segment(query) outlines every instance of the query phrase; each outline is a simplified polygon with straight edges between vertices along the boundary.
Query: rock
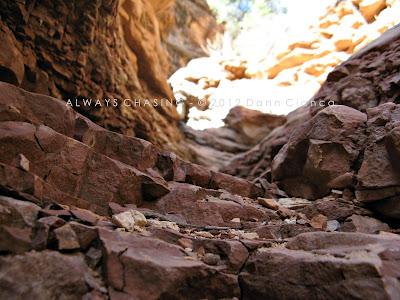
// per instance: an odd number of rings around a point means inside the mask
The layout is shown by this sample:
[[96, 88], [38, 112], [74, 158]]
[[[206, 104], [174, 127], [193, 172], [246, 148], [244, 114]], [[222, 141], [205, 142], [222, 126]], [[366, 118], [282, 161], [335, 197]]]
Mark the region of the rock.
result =
[[58, 243], [58, 249], [61, 250], [70, 250], [79, 249], [80, 245], [77, 237], [75, 232], [68, 223], [54, 230], [54, 233]]
[[364, 130], [367, 119], [366, 115], [354, 109], [344, 106], [330, 106], [320, 112], [306, 124], [292, 135], [288, 143], [279, 151], [272, 164], [272, 172], [273, 180], [279, 182], [279, 186], [291, 196], [309, 199], [315, 199], [327, 195], [332, 188], [344, 188], [352, 186], [351, 168], [361, 151], [361, 146], [365, 139]]
[[363, 0], [358, 3], [361, 12], [365, 19], [369, 22], [373, 21], [376, 15], [377, 16], [386, 6], [386, 1], [384, 0]]
[[168, 19], [172, 18], [174, 23], [169, 34], [162, 33], [166, 37], [163, 43], [164, 43], [172, 61], [172, 65], [170, 69], [170, 75], [176, 70], [186, 65], [192, 58], [207, 56], [207, 53], [203, 50], [206, 46], [207, 41], [214, 41], [220, 33], [216, 20], [213, 13], [204, 0], [198, 0], [196, 1], [173, 1], [172, 14], [170, 10]]
[[79, 208], [76, 208], [71, 210], [71, 214], [76, 218], [85, 223], [87, 223], [90, 225], [96, 225], [96, 224], [101, 217], [94, 213], [88, 210], [83, 209]]
[[30, 227], [34, 226], [36, 220], [40, 211], [40, 207], [36, 204], [25, 201], [18, 200], [10, 197], [0, 196], [0, 201], [2, 217], [1, 220], [2, 224], [6, 224], [9, 225], [14, 224], [20, 226], [25, 226]]
[[331, 232], [337, 231], [340, 227], [340, 223], [336, 220], [331, 220], [327, 221], [326, 231]]
[[104, 247], [106, 264], [106, 277], [110, 287], [118, 290], [127, 297], [139, 299], [157, 299], [161, 297], [174, 297], [182, 299], [191, 294], [201, 298], [226, 298], [239, 297], [240, 290], [235, 276], [223, 273], [194, 259], [185, 259], [185, 254], [180, 247], [169, 244], [158, 239], [138, 236], [134, 234], [113, 232], [101, 230], [100, 237]]
[[22, 154], [20, 154], [18, 158], [18, 167], [25, 171], [29, 172], [30, 167], [29, 160]]
[[167, 221], [161, 221], [152, 219], [148, 219], [147, 222], [148, 225], [151, 226], [158, 228], [165, 229], [169, 229], [180, 232], [179, 231], [180, 229], [179, 227], [176, 223]]
[[94, 227], [89, 226], [75, 222], [69, 222], [69, 224], [75, 233], [76, 236], [79, 243], [80, 248], [84, 250], [88, 249], [91, 244], [96, 240], [98, 236], [97, 231]]
[[[66, 299], [74, 299], [81, 298], [94, 287], [93, 283], [97, 283], [100, 291], [100, 285], [86, 264], [82, 255], [66, 255], [51, 251], [44, 251], [40, 252], [30, 252], [23, 255], [9, 256], [4, 256], [0, 257], [0, 287], [0, 297], [4, 299], [10, 299], [32, 297], [38, 299], [52, 299], [62, 297]], [[21, 282], [25, 283], [22, 286]]]
[[231, 128], [240, 133], [246, 138], [248, 143], [254, 144], [259, 141], [274, 129], [282, 125], [287, 119], [283, 116], [278, 116], [270, 114], [264, 113], [254, 110], [249, 109], [242, 106], [236, 106], [230, 110], [224, 121], [227, 127]]
[[17, 43], [13, 34], [9, 29], [9, 28], [2, 23], [0, 23], [0, 46], [1, 44], [0, 53], [0, 71], [1, 69], [0, 81], [8, 82], [16, 85], [20, 85], [23, 79], [25, 70], [23, 60], [24, 62], [24, 58], [18, 48]]
[[[395, 258], [400, 241], [399, 237], [389, 237], [347, 233], [304, 233], [289, 241], [286, 247], [274, 248], [261, 248], [251, 255], [239, 277], [243, 299], [262, 299], [267, 297], [283, 299], [291, 299], [294, 294], [300, 299], [316, 298], [314, 293], [318, 291], [319, 297], [334, 299], [341, 299], [351, 297], [383, 297], [387, 299], [393, 299], [399, 296], [397, 273], [398, 264]], [[320, 286], [326, 286], [321, 291]]]
[[143, 214], [136, 210], [129, 210], [122, 213], [115, 215], [112, 216], [112, 220], [114, 224], [129, 231], [139, 230], [144, 227], [147, 226], [148, 223], [146, 218]]
[[264, 207], [275, 210], [278, 210], [279, 208], [279, 203], [273, 199], [259, 198], [258, 199], [258, 203]]
[[[1, 4], [0, 10], [7, 13], [0, 24], [1, 57], [0, 62], [2, 73], [0, 80], [12, 83], [30, 91], [62, 98], [81, 112], [94, 119], [105, 128], [146, 139], [169, 150], [173, 150], [186, 158], [191, 158], [191, 154], [183, 144], [184, 138], [178, 128], [179, 117], [173, 103], [157, 108], [152, 105], [135, 104], [136, 99], [166, 98], [172, 101], [172, 92], [167, 82], [168, 77], [178, 65], [188, 60], [187, 52], [176, 51], [171, 43], [192, 47], [204, 44], [207, 38], [214, 38], [215, 34], [208, 30], [216, 21], [206, 5], [189, 2], [177, 3], [171, 0], [158, 2], [134, 1], [128, 0], [122, 5], [116, 0], [96, 5], [78, 3], [64, 6], [60, 1], [58, 16], [54, 15], [54, 7], [45, 3], [29, 8], [24, 5], [20, 6], [8, 1]], [[190, 8], [193, 14], [202, 13], [204, 20], [195, 21], [180, 10]], [[94, 21], [81, 28], [79, 19], [88, 17]], [[27, 22], [21, 25], [20, 18], [25, 20], [33, 15], [36, 22]], [[124, 101], [127, 95], [135, 95], [135, 99]], [[177, 25], [183, 19], [190, 27]], [[100, 105], [94, 105], [95, 99], [101, 99]], [[91, 100], [91, 105], [85, 105], [84, 99]], [[114, 99], [117, 99], [117, 107], [114, 107]], [[73, 14], [76, 18], [66, 18]], [[92, 66], [98, 66], [92, 72]], [[106, 29], [100, 31], [99, 27]]]
[[352, 216], [347, 219], [346, 219], [345, 223], [341, 226], [340, 231], [349, 232], [356, 232], [374, 234], [378, 233], [381, 231], [389, 231], [390, 229], [388, 225], [376, 219], [369, 217], [365, 216], [353, 215]]
[[218, 264], [220, 260], [220, 256], [216, 254], [210, 253], [206, 253], [202, 258], [203, 262], [208, 265], [214, 265], [212, 266], [218, 265]]
[[326, 216], [322, 215], [316, 215], [318, 216], [314, 216], [310, 221], [310, 224], [313, 228], [318, 229], [320, 229], [325, 230], [327, 226], [327, 221], [328, 221]]
[[32, 203], [27, 202], [7, 197], [1, 196], [0, 197], [0, 251], [14, 253], [23, 253], [30, 250], [32, 247], [31, 236], [33, 227], [36, 221], [40, 207]]
[[282, 198], [278, 199], [278, 204], [286, 208], [294, 210], [303, 208], [309, 206], [312, 202], [306, 199], [298, 198]]

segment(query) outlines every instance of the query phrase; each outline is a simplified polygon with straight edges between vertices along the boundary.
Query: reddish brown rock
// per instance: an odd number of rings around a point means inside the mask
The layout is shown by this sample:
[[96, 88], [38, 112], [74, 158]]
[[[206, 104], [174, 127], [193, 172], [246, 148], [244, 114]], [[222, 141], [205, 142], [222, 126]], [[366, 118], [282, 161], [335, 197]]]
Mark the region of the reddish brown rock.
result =
[[274, 129], [284, 124], [286, 120], [286, 117], [282, 116], [273, 115], [245, 108], [245, 107], [238, 106], [231, 109], [228, 114], [224, 120], [227, 127], [231, 128], [240, 133], [245, 142], [253, 144], [261, 140], [266, 136]]
[[46, 299], [62, 298], [65, 299], [81, 299], [84, 295], [92, 290], [100, 291], [102, 289], [101, 284], [93, 275], [87, 266], [82, 255], [64, 255], [57, 252], [49, 251], [41, 252], [30, 252], [23, 255], [9, 256], [4, 256], [0, 257], [0, 297], [3, 299], [21, 299], [25, 298]]
[[381, 231], [389, 231], [390, 229], [388, 225], [376, 219], [369, 217], [365, 216], [353, 215], [347, 219], [346, 220], [343, 225], [340, 226], [340, 231], [349, 232], [358, 232], [362, 233], [375, 234], [380, 232]]
[[294, 132], [288, 142], [281, 150], [275, 158], [272, 164], [272, 172], [273, 180], [278, 181], [280, 186], [291, 196], [310, 199], [316, 199], [329, 193], [332, 188], [344, 188], [353, 186], [352, 177], [352, 167], [359, 155], [365, 139], [364, 133], [367, 116], [357, 110], [344, 106], [330, 106], [319, 113], [298, 131]]
[[24, 253], [32, 248], [31, 236], [33, 227], [36, 221], [40, 208], [35, 204], [10, 198], [8, 197], [0, 196], [0, 251], [15, 253]]
[[400, 240], [397, 236], [377, 236], [361, 234], [343, 233], [307, 233], [298, 236], [291, 240], [286, 247], [264, 248], [259, 249], [251, 255], [239, 278], [242, 289], [242, 299], [261, 299], [265, 298], [282, 299], [292, 299], [294, 294], [299, 299], [315, 299], [319, 298], [340, 299], [352, 297], [364, 298], [369, 297], [387, 299], [396, 299], [400, 295], [398, 278], [399, 272], [399, 267], [397, 259]]
[[[183, 156], [190, 159], [191, 155], [184, 146], [183, 136], [178, 129], [178, 115], [173, 104], [155, 107], [151, 105], [143, 106], [144, 99], [166, 98], [172, 101], [172, 92], [167, 83], [170, 67], [169, 56], [162, 43], [161, 26], [167, 36], [172, 24], [168, 19], [168, 14], [175, 11], [165, 10], [164, 5], [171, 6], [174, 1], [151, 2], [141, 1], [137, 2], [112, 0], [105, 3], [99, 1], [95, 3], [61, 2], [51, 4], [42, 2], [38, 5], [18, 4], [12, 1], [3, 1], [0, 7], [2, 20], [0, 27], [1, 54], [0, 65], [2, 72], [0, 78], [31, 91], [71, 100], [70, 104], [108, 129], [143, 138], [169, 150], [173, 150]], [[124, 105], [124, 99], [131, 99], [134, 104], [137, 98], [143, 105]], [[117, 98], [119, 106], [107, 105], [106, 99], [110, 102]], [[83, 99], [92, 99], [92, 104], [88, 106], [83, 105]], [[85, 26], [81, 26], [82, 19], [89, 20]], [[101, 106], [93, 104], [100, 98]]]
[[106, 259], [106, 271], [107, 281], [110, 287], [120, 291], [126, 298], [147, 299], [157, 299], [165, 297], [173, 297], [177, 299], [184, 299], [190, 294], [203, 298], [213, 299], [239, 297], [240, 291], [236, 276], [224, 274], [213, 267], [209, 267], [198, 260], [185, 258], [185, 254], [178, 247], [153, 238], [143, 237], [133, 234], [112, 232], [101, 230], [100, 235]]
[[277, 218], [277, 216], [265, 210], [258, 209], [256, 205], [252, 205], [250, 201], [248, 202], [242, 200], [242, 203], [235, 202], [234, 199], [230, 199], [220, 192], [200, 188], [196, 186], [178, 183], [170, 184], [171, 192], [154, 203], [144, 203], [144, 207], [150, 208], [163, 214], [174, 214], [183, 217], [187, 223], [195, 225], [202, 225], [225, 226], [231, 223], [232, 219], [239, 217], [243, 220], [261, 220], [273, 218]]

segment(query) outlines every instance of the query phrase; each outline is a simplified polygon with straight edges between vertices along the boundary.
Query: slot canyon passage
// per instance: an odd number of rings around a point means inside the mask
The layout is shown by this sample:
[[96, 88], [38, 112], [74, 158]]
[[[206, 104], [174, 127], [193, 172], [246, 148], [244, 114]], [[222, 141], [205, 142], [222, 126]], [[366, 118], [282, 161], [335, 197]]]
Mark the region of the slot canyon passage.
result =
[[[226, 47], [229, 24], [221, 21], [205, 0], [1, 0], [0, 10], [0, 299], [393, 299], [400, 299], [400, 30], [400, 1], [384, 0], [331, 1], [317, 13], [314, 21], [307, 25], [306, 32], [267, 55], [261, 46], [250, 46], [250, 58], [228, 53], [238, 49]], [[306, 101], [286, 111], [265, 111], [244, 105], [220, 108], [211, 106], [214, 98], [257, 92], [268, 98], [303, 97]], [[270, 37], [283, 28], [255, 25], [268, 34], [254, 42], [267, 45]], [[252, 3], [259, 6], [263, 1], [218, 1], [229, 7], [238, 3], [244, 13]], [[262, 20], [273, 20], [291, 12], [272, 7]], [[143, 99], [171, 99], [163, 105], [144, 105]], [[324, 1], [302, 2], [303, 9]], [[256, 51], [261, 52], [261, 60], [256, 60]], [[94, 99], [92, 105], [84, 105], [88, 99]]]

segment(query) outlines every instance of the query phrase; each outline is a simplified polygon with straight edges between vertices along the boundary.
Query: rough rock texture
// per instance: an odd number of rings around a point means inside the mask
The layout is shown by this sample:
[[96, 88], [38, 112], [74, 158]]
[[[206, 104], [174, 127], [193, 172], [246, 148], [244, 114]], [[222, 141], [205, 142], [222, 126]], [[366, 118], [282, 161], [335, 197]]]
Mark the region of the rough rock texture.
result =
[[[318, 289], [324, 287], [324, 297], [334, 296], [333, 289], [340, 289], [340, 297], [344, 298], [356, 295], [382, 295], [386, 300], [399, 298], [398, 252], [400, 240], [390, 226], [375, 219], [373, 213], [339, 194], [314, 201], [288, 197], [273, 201], [270, 196], [283, 192], [273, 186], [257, 184], [181, 160], [174, 154], [160, 150], [149, 142], [103, 129], [55, 98], [28, 92], [6, 83], [0, 84], [0, 299], [23, 299], [30, 297], [41, 299], [187, 299], [188, 294], [193, 299], [261, 299], [269, 295], [279, 299], [291, 298], [294, 293], [300, 299], [314, 299]], [[317, 116], [333, 121], [350, 115], [358, 117], [349, 125], [364, 121], [364, 114], [353, 109], [339, 106], [321, 111]], [[349, 159], [356, 153], [351, 151], [356, 142], [346, 135], [335, 144], [349, 150]], [[336, 178], [334, 172], [326, 178]], [[310, 270], [305, 278], [303, 270]], [[230, 121], [235, 124], [235, 114]], [[369, 221], [364, 227], [362, 220]]]
[[192, 150], [194, 154], [194, 161], [213, 170], [217, 170], [223, 168], [227, 163], [231, 159], [236, 155], [247, 151], [273, 130], [286, 122], [286, 117], [273, 115], [254, 110], [248, 109], [242, 106], [236, 106], [230, 110], [224, 121], [225, 126], [217, 128], [211, 128], [203, 130], [194, 130], [188, 126], [182, 125], [181, 127], [187, 138], [188, 145]]
[[[217, 24], [215, 17], [207, 4], [206, 0], [185, 0], [183, 1], [175, 0], [173, 7], [173, 24], [168, 35], [163, 38], [163, 43], [165, 44], [171, 60], [170, 74], [183, 67], [192, 59], [199, 57], [203, 57], [208, 55], [207, 45], [212, 42], [222, 33], [222, 29]], [[163, 34], [166, 31], [162, 30]]]
[[309, 29], [309, 35], [300, 39], [294, 41], [283, 51], [276, 55], [277, 60], [268, 66], [267, 74], [270, 79], [275, 78], [279, 85], [288, 86], [299, 84], [306, 84], [311, 81], [316, 81], [322, 84], [325, 80], [327, 75], [332, 71], [334, 67], [348, 58], [352, 53], [356, 52], [378, 37], [383, 33], [398, 23], [397, 13], [400, 7], [400, 2], [389, 0], [347, 0], [345, 1], [339, 1], [334, 5], [328, 7], [326, 13], [319, 18], [318, 22]]
[[298, 299], [335, 299], [358, 298], [395, 299], [400, 292], [397, 278], [399, 274], [399, 264], [396, 258], [399, 254], [397, 246], [400, 240], [398, 236], [375, 236], [360, 234], [313, 233], [300, 235], [289, 241], [286, 247], [276, 248], [261, 248], [252, 254], [244, 267], [243, 272], [239, 277], [243, 291], [242, 299], [293, 299], [293, 295]]
[[[400, 31], [398, 25], [356, 54], [329, 74], [326, 82], [308, 105], [297, 110], [289, 115], [285, 124], [277, 128], [260, 143], [249, 151], [234, 158], [223, 171], [269, 185], [268, 181], [276, 184], [291, 196], [310, 199], [318, 199], [336, 190], [357, 201], [367, 204], [376, 211], [387, 217], [399, 218], [398, 185], [399, 171], [397, 167], [397, 140], [399, 85], [397, 78], [399, 73]], [[335, 106], [327, 106], [330, 100]]]
[[[188, 53], [181, 57], [179, 51], [173, 50], [168, 53], [165, 43], [170, 40], [169, 34], [177, 40], [173, 43], [199, 47], [214, 35], [207, 26], [212, 26], [216, 23], [213, 16], [202, 1], [193, 2], [187, 1], [176, 3], [172, 0], [156, 1], [110, 0], [112, 1], [42, 1], [38, 2], [2, 1], [0, 5], [1, 16], [0, 29], [0, 80], [14, 84], [30, 91], [49, 95], [66, 100], [70, 99], [73, 106], [98, 124], [110, 130], [145, 139], [165, 149], [171, 150], [183, 157], [190, 158], [191, 154], [183, 145], [183, 137], [177, 126], [179, 118], [173, 103], [173, 94], [167, 82], [168, 75], [177, 67], [177, 60], [188, 60]], [[191, 16], [201, 10], [204, 16], [196, 21], [191, 20]], [[193, 10], [186, 16], [182, 16], [182, 5]], [[168, 104], [162, 105], [160, 99], [168, 99]], [[185, 29], [179, 21], [189, 25], [189, 29]], [[84, 103], [84, 99], [92, 99], [90, 105]], [[158, 106], [153, 105], [153, 99], [158, 99]], [[174, 56], [174, 65], [171, 64], [170, 55]], [[150, 99], [152, 103], [146, 103], [144, 99]], [[100, 99], [99, 105], [95, 105], [97, 99]], [[193, 30], [193, 34], [185, 34]]]
[[[153, 108], [130, 110], [121, 116], [118, 108], [84, 112], [112, 131], [94, 123], [61, 100], [21, 89], [36, 90], [43, 81], [40, 76], [48, 79], [42, 92], [64, 97], [77, 87], [83, 92], [105, 88], [106, 92], [121, 93], [113, 84], [121, 79], [115, 74], [129, 74], [122, 89], [132, 86], [143, 95], [166, 96], [171, 91], [162, 77], [168, 73], [168, 57], [161, 45], [162, 38], [158, 26], [168, 26], [169, 1], [122, 1], [119, 6], [113, 0], [97, 2], [2, 2], [0, 70], [0, 86], [0, 299], [189, 299], [252, 299], [400, 299], [399, 176], [399, 92], [397, 76], [399, 71], [399, 28], [394, 29], [331, 73], [327, 82], [313, 100], [321, 105], [303, 107], [285, 118], [259, 113], [241, 108], [233, 109], [221, 131], [227, 139], [216, 144], [217, 131], [203, 133], [204, 145], [211, 143], [215, 154], [221, 144], [239, 152], [263, 137], [263, 141], [233, 161], [228, 169], [232, 174], [250, 178], [253, 182], [185, 161], [164, 148], [172, 149], [183, 156], [178, 140], [181, 134], [174, 123], [176, 110], [160, 111]], [[135, 130], [130, 127], [127, 115], [134, 114], [144, 118]], [[85, 41], [74, 48], [68, 47], [78, 36]], [[150, 119], [156, 134], [150, 137], [147, 125]], [[338, 105], [325, 107], [331, 96]], [[122, 129], [119, 117], [128, 120], [127, 126]], [[116, 58], [129, 58], [125, 63], [112, 61]], [[365, 12], [374, 9], [362, 3]], [[69, 9], [77, 14], [64, 15]], [[267, 123], [262, 129], [257, 125], [261, 122]], [[77, 22], [84, 16], [88, 22]], [[241, 75], [238, 68], [230, 71]]]

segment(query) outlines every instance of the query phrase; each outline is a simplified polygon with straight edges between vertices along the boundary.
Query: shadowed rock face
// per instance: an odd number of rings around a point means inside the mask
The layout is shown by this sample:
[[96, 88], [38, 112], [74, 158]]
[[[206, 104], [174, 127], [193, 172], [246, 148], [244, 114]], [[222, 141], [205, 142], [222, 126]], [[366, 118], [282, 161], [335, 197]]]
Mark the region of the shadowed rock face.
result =
[[[179, 119], [174, 105], [161, 105], [155, 106], [143, 103], [144, 99], [168, 99], [170, 104], [174, 97], [167, 82], [168, 76], [181, 64], [191, 58], [171, 48], [170, 39], [192, 48], [200, 47], [215, 36], [216, 32], [210, 29], [215, 23], [214, 17], [201, 0], [194, 3], [177, 3], [173, 0], [155, 1], [111, 0], [109, 1], [40, 1], [28, 2], [2, 1], [0, 8], [1, 13], [0, 32], [1, 51], [0, 58], [0, 80], [14, 84], [30, 91], [53, 96], [65, 100], [70, 99], [77, 110], [107, 129], [145, 139], [165, 149], [170, 150], [185, 158], [191, 158], [191, 154], [183, 144], [183, 136], [177, 128]], [[182, 19], [181, 4], [187, 9], [187, 20], [180, 20], [190, 27], [182, 26], [174, 19]], [[197, 10], [201, 11], [203, 17], [197, 22], [189, 19]], [[117, 108], [107, 103], [104, 99], [119, 99]], [[83, 99], [93, 99], [90, 106], [83, 104]], [[124, 99], [132, 99], [130, 106], [125, 105]], [[102, 105], [94, 106], [96, 99], [101, 99]], [[142, 105], [134, 104], [141, 99]], [[186, 30], [187, 35], [179, 30]]]

